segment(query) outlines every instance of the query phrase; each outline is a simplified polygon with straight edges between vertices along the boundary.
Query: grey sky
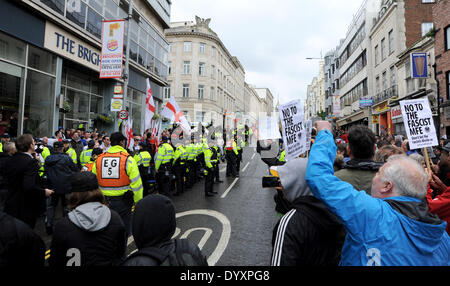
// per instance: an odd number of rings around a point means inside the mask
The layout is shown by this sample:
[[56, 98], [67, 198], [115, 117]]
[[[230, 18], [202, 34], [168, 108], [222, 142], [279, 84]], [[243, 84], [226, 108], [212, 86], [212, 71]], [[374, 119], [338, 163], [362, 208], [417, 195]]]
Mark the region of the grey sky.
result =
[[171, 10], [171, 21], [195, 21], [196, 15], [202, 18], [211, 18], [210, 28], [216, 32], [229, 51], [240, 60], [246, 72], [246, 82], [261, 87], [266, 87], [270, 89], [276, 99], [279, 94], [281, 104], [294, 99], [305, 99], [307, 86], [319, 71], [318, 60], [305, 60], [306, 57], [319, 57], [337, 46], [340, 39], [344, 38], [353, 17], [362, 3], [362, 0], [317, 0], [313, 1], [293, 0], [173, 0]]

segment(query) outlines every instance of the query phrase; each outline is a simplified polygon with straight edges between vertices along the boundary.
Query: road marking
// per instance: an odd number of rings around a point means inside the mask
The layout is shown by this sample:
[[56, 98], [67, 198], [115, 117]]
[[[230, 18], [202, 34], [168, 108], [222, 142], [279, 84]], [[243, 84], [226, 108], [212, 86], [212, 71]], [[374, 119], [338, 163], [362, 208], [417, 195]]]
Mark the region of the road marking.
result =
[[134, 240], [133, 236], [131, 234], [128, 238], [127, 242], [127, 246], [129, 246]]
[[[202, 209], [197, 210], [192, 210], [176, 214], [176, 219], [182, 216], [191, 215], [206, 215], [211, 216], [215, 218], [221, 222], [222, 226], [222, 233], [216, 248], [212, 253], [207, 260], [209, 266], [214, 266], [220, 258], [225, 250], [228, 244], [230, 238], [231, 232], [231, 226], [230, 222], [226, 216], [216, 211], [212, 210]], [[200, 243], [207, 243], [203, 240], [207, 234], [206, 231], [204, 236]], [[197, 229], [192, 229], [190, 232], [194, 230], [199, 230]], [[182, 237], [187, 236], [186, 234]]]
[[242, 170], [242, 172], [246, 172], [245, 171], [248, 166], [250, 162], [248, 162]]
[[251, 158], [252, 161], [254, 157], [255, 157], [256, 153], [254, 153]]
[[233, 182], [224, 193], [221, 197], [221, 198], [225, 198], [230, 190], [234, 187], [235, 183], [239, 180], [239, 178], [235, 178], [235, 180]]
[[202, 228], [198, 227], [200, 228], [194, 228], [190, 229], [184, 233], [181, 237], [181, 239], [186, 239], [192, 232], [200, 230], [205, 232], [205, 233], [202, 238], [198, 244], [199, 249], [202, 250], [202, 249], [208, 240], [212, 233], [213, 232], [212, 229], [208, 228]]

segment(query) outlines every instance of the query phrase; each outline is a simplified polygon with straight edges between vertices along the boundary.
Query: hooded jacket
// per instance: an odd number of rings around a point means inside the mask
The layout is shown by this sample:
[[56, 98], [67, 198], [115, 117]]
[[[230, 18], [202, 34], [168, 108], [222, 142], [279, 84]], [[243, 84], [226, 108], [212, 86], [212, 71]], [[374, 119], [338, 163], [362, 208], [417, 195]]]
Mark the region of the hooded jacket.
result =
[[71, 187], [69, 181], [70, 176], [75, 173], [80, 171], [77, 167], [73, 162], [69, 155], [65, 153], [58, 153], [50, 155], [46, 158], [45, 163], [45, 169], [47, 173], [48, 179], [51, 185], [51, 188], [58, 194], [65, 194], [71, 192]]
[[[174, 206], [170, 199], [162, 195], [148, 195], [136, 205], [132, 223], [133, 238], [139, 251], [128, 257], [123, 266], [159, 266], [158, 262], [143, 253], [147, 251], [151, 251], [152, 248], [157, 248], [168, 253], [175, 253], [175, 241], [171, 239], [175, 231], [176, 225], [176, 218]], [[186, 240], [178, 245], [184, 245], [183, 253], [189, 253], [199, 266], [207, 266], [207, 262], [197, 245]]]
[[346, 162], [343, 169], [340, 170], [335, 173], [336, 177], [351, 184], [354, 188], [360, 191], [365, 191], [369, 196], [371, 193], [372, 181], [380, 167], [381, 167], [383, 163], [376, 162], [372, 161], [353, 159]]
[[306, 175], [306, 179], [315, 197], [321, 200], [326, 204], [328, 209], [336, 215], [345, 227], [347, 234], [343, 248], [340, 265], [347, 266], [419, 266], [450, 265], [450, 238], [445, 231], [446, 223], [429, 213], [426, 204], [418, 199], [410, 197], [392, 197], [385, 199], [373, 198], [364, 192], [360, 192], [348, 183], [341, 180], [333, 174], [333, 164], [336, 153], [336, 147], [331, 132], [326, 130], [320, 132], [310, 154]]
[[97, 202], [82, 204], [69, 213], [68, 216], [63, 218], [56, 224], [51, 245], [50, 266], [70, 266], [72, 256], [68, 251], [73, 248], [78, 249], [80, 253], [80, 266], [110, 266], [119, 265], [124, 259], [126, 252], [127, 242], [124, 224], [118, 214], [104, 205]]
[[285, 200], [293, 205], [291, 210], [284, 215], [274, 228], [272, 241], [273, 249], [271, 266], [334, 266], [338, 265], [340, 257], [340, 251], [344, 242], [345, 234], [343, 226], [331, 212], [326, 207], [323, 203], [314, 197], [306, 182], [305, 177], [307, 162], [307, 158], [299, 158], [289, 161], [283, 166], [276, 169], [279, 175], [283, 188], [283, 192]]

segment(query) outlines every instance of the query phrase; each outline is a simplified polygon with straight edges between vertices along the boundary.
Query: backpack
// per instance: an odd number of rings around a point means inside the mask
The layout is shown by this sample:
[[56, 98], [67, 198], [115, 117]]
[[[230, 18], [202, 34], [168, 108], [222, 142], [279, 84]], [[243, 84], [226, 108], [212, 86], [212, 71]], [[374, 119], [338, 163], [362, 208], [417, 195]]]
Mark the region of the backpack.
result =
[[174, 239], [175, 248], [175, 252], [167, 252], [161, 248], [155, 247], [146, 247], [129, 256], [127, 260], [138, 257], [145, 257], [149, 258], [153, 261], [155, 266], [200, 266], [200, 265], [189, 251], [189, 241], [185, 239]]

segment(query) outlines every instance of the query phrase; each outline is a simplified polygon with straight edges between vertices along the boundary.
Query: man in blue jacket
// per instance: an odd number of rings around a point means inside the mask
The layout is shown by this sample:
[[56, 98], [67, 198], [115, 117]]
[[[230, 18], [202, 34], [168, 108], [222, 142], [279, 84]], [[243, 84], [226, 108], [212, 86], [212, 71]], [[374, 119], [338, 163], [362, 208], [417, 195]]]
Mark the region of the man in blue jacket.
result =
[[351, 185], [334, 176], [333, 165], [337, 149], [331, 132], [332, 128], [330, 122], [320, 121], [315, 124], [319, 133], [311, 150], [307, 166], [306, 179], [315, 197], [323, 201], [343, 224], [347, 232], [346, 238], [342, 251], [340, 266], [415, 266], [450, 265], [450, 238], [445, 230], [446, 224], [437, 217], [429, 213], [424, 199], [428, 182], [428, 176], [419, 164], [406, 156], [393, 156], [388, 161], [378, 172], [373, 180], [371, 196], [364, 192], [359, 192]]

